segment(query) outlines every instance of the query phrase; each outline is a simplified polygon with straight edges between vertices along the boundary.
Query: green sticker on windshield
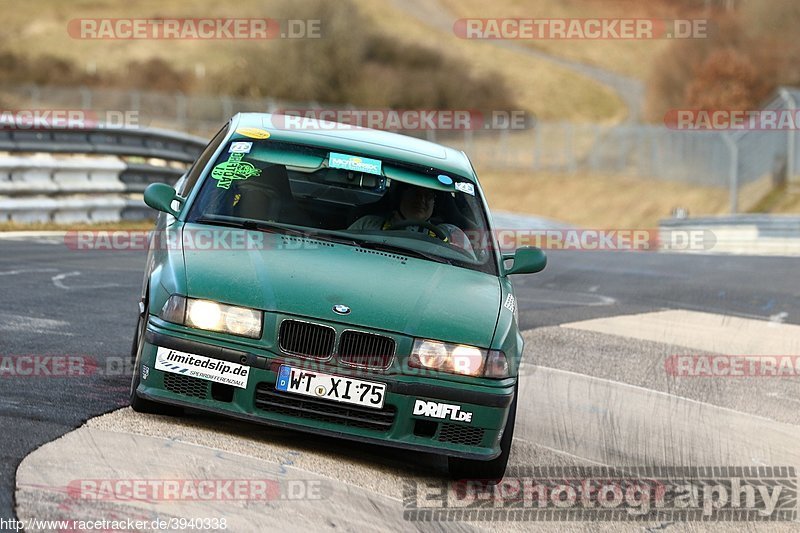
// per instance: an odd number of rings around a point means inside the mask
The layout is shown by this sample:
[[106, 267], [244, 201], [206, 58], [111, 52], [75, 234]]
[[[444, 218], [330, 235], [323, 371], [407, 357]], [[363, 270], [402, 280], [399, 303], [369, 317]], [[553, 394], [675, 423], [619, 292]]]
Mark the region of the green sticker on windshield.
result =
[[331, 168], [336, 168], [379, 175], [381, 175], [381, 167], [382, 163], [380, 160], [350, 155], [330, 152], [328, 166]]
[[218, 188], [228, 189], [234, 180], [245, 180], [252, 177], [261, 175], [261, 170], [256, 168], [252, 163], [242, 161], [245, 155], [244, 153], [232, 153], [228, 160], [215, 166], [212, 170], [211, 174], [212, 178], [216, 179]]

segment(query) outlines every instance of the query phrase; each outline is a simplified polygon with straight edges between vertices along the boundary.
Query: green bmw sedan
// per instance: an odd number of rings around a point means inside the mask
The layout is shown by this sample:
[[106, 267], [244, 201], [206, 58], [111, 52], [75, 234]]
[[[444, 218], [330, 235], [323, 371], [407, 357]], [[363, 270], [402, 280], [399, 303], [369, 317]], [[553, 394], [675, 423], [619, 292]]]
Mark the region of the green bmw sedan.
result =
[[349, 439], [447, 456], [450, 473], [456, 478], [499, 479], [504, 474], [512, 442], [523, 340], [518, 327], [518, 309], [509, 275], [539, 272], [547, 262], [539, 248], [522, 248], [501, 254], [477, 176], [465, 153], [404, 135], [319, 121], [300, 128], [287, 128], [280, 115], [238, 114], [222, 128], [175, 186], [153, 183], [145, 190], [145, 203], [160, 212], [150, 242], [132, 354], [135, 367], [129, 403], [136, 412], [179, 414], [183, 407], [306, 432], [319, 437]]

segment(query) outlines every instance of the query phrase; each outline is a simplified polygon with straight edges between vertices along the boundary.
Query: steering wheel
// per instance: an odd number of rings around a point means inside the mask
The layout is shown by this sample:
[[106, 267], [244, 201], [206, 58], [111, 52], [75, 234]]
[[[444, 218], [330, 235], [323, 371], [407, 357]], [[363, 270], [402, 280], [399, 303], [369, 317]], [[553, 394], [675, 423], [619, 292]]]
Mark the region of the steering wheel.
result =
[[391, 230], [402, 229], [407, 227], [416, 226], [424, 227], [432, 232], [441, 240], [446, 242], [449, 240], [447, 234], [443, 229], [436, 225], [427, 221], [415, 220], [404, 220], [392, 224], [387, 230]]

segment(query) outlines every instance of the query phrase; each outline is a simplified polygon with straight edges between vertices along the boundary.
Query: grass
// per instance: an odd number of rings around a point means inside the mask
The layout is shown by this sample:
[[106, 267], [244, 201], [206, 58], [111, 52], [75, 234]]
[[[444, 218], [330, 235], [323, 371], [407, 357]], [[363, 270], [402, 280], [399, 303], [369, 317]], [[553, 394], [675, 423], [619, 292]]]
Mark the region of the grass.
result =
[[[659, 18], [663, 19], [690, 18], [686, 13], [682, 14], [669, 2], [661, 0], [646, 2], [631, 0], [606, 0], [601, 2], [588, 0], [493, 0], [489, 9], [483, 0], [441, 0], [444, 6], [453, 14], [454, 18], [534, 18], [538, 19], [553, 18]], [[642, 40], [519, 40], [518, 43], [560, 57], [605, 68], [615, 72], [641, 79], [647, 78], [655, 57], [669, 45], [670, 40], [664, 39]]]
[[475, 72], [498, 73], [507, 81], [512, 88], [515, 99], [521, 106], [545, 120], [599, 121], [616, 122], [624, 118], [626, 111], [621, 101], [611, 90], [600, 84], [543, 60], [531, 57], [512, 50], [497, 47], [484, 42], [463, 40], [457, 37], [451, 32], [438, 31], [406, 15], [386, 0], [355, 0], [358, 7], [382, 32], [399, 40], [408, 40], [429, 45], [469, 60]]
[[[69, 37], [66, 23], [76, 18], [219, 17], [264, 17], [275, 16], [264, 3], [244, 0], [236, 3], [235, 10], [223, 3], [215, 2], [163, 0], [141, 0], [132, 5], [111, 0], [79, 0], [67, 3], [60, 0], [39, 0], [34, 18], [24, 10], [6, 10], [4, 47], [30, 58], [48, 53], [74, 61], [83, 69], [114, 70], [132, 60], [142, 61], [157, 57], [184, 71], [224, 72], [228, 75], [247, 78], [237, 60], [243, 50], [255, 47], [264, 55], [275, 54], [277, 48], [273, 42], [192, 40], [188, 41], [104, 40], [82, 40]], [[502, 77], [512, 89], [517, 105], [544, 119], [617, 122], [626, 115], [625, 108], [617, 96], [603, 85], [542, 60], [480, 42], [460, 40], [450, 32], [435, 31], [400, 11], [388, 0], [355, 0], [359, 12], [369, 20], [372, 30], [390, 36], [397, 41], [428, 44], [452, 56], [466, 59], [475, 73]], [[287, 64], [277, 75], [290, 76], [292, 70], [303, 66]], [[347, 35], [331, 35], [324, 38], [347, 39]]]
[[93, 224], [85, 224], [87, 223], [74, 224], [40, 223], [24, 224], [9, 222], [0, 222], [0, 231], [4, 232], [17, 231], [68, 231], [91, 230], [127, 230], [131, 231], [140, 230], [151, 230], [154, 226], [154, 221], [121, 221], [119, 222], [104, 222]]
[[784, 214], [800, 214], [800, 185], [790, 185], [785, 189], [785, 193], [775, 201], [771, 208], [771, 213]]
[[690, 216], [709, 215], [726, 213], [728, 208], [728, 191], [722, 188], [695, 186], [677, 182], [597, 175], [574, 175], [539, 173], [486, 172], [480, 175], [482, 186], [492, 209], [535, 215], [567, 222], [582, 227], [605, 228], [656, 228], [660, 219], [670, 217], [672, 210], [677, 207], [688, 209]]

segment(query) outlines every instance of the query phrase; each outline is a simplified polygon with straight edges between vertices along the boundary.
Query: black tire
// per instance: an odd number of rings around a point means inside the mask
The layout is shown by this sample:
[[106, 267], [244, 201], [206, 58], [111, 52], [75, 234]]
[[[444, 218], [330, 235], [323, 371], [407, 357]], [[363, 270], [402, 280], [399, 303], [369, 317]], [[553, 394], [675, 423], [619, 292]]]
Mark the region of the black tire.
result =
[[172, 416], [182, 414], [182, 408], [170, 405], [155, 402], [139, 397], [136, 391], [140, 383], [141, 367], [141, 356], [143, 348], [146, 326], [146, 318], [150, 310], [146, 308], [143, 314], [139, 316], [131, 349], [131, 359], [133, 363], [133, 371], [130, 394], [130, 405], [133, 410], [140, 413], [167, 415]]
[[515, 394], [509, 412], [505, 428], [500, 443], [501, 453], [497, 458], [487, 461], [474, 460], [452, 457], [448, 457], [448, 470], [451, 478], [460, 480], [467, 479], [487, 481], [491, 483], [497, 483], [504, 477], [510, 453], [514, 430], [517, 406], [518, 390], [515, 386]]

